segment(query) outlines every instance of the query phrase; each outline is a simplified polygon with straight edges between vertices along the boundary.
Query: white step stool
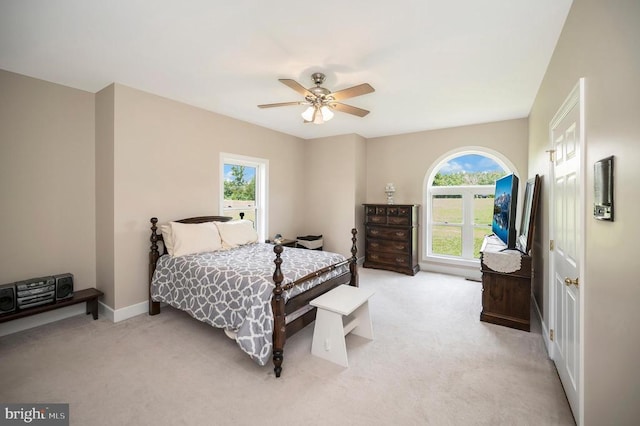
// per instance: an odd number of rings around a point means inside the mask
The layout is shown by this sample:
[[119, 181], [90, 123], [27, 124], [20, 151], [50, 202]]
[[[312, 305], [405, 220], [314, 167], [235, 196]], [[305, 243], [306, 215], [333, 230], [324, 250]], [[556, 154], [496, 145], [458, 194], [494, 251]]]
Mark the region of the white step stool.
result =
[[312, 345], [312, 354], [343, 366], [348, 367], [345, 337], [349, 332], [373, 340], [372, 322], [369, 311], [368, 300], [374, 293], [373, 291], [347, 285], [341, 285], [311, 301], [310, 305], [317, 308]]

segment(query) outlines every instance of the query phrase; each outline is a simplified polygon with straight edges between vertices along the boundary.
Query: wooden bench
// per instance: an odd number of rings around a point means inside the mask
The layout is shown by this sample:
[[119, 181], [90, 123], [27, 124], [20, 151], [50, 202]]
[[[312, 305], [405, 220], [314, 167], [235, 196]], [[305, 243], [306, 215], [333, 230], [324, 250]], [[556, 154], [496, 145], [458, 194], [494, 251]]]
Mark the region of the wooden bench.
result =
[[341, 285], [311, 301], [310, 305], [315, 306], [317, 310], [312, 343], [312, 354], [343, 366], [348, 367], [345, 337], [349, 332], [373, 340], [372, 322], [369, 311], [368, 300], [374, 293], [373, 291], [347, 285]]
[[103, 292], [94, 288], [86, 289], [75, 291], [71, 298], [65, 299], [48, 304], [22, 310], [13, 313], [0, 315], [0, 323], [16, 319], [30, 316], [68, 306], [80, 303], [86, 302], [86, 314], [92, 314], [94, 320], [98, 320], [98, 298], [102, 296]]

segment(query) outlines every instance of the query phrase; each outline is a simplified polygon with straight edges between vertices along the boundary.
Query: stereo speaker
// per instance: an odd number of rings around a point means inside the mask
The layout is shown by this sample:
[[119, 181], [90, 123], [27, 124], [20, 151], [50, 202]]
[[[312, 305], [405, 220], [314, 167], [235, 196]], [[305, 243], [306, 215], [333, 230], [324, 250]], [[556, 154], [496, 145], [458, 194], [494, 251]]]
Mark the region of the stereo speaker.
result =
[[55, 293], [55, 300], [61, 300], [71, 298], [73, 295], [73, 274], [69, 273], [65, 273], [54, 276], [56, 288]]
[[10, 313], [16, 310], [16, 293], [15, 284], [11, 283], [12, 284], [6, 284], [0, 285], [0, 314]]

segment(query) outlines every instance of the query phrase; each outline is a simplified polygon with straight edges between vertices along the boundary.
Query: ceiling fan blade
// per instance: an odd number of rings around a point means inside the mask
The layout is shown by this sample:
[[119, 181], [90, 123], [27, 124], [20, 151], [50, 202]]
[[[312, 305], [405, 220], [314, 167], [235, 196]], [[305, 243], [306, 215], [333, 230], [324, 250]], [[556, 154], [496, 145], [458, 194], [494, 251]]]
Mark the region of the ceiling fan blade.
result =
[[306, 102], [300, 101], [296, 101], [292, 102], [286, 102], [280, 103], [266, 104], [258, 105], [259, 108], [268, 108], [286, 106], [299, 105], [306, 104]]
[[363, 117], [370, 113], [368, 112], [370, 111], [348, 105], [340, 103], [333, 103], [333, 101], [330, 105], [332, 109], [338, 110], [338, 111], [347, 113], [361, 117]]
[[279, 81], [286, 85], [297, 92], [301, 94], [305, 97], [309, 96], [316, 97], [311, 92], [294, 80], [290, 79], [279, 79]]
[[365, 83], [355, 86], [335, 92], [330, 95], [333, 99], [337, 101], [353, 97], [359, 96], [370, 93], [375, 91], [373, 87], [367, 83]]

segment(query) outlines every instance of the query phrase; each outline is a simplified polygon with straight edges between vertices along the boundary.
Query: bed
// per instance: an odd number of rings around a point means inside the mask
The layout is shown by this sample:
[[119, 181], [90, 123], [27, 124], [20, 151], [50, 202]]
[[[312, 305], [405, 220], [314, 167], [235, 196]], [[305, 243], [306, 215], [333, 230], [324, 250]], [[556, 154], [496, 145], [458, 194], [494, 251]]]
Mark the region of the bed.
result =
[[211, 251], [206, 246], [198, 252], [183, 254], [177, 248], [170, 256], [166, 246], [176, 243], [163, 224], [160, 232], [157, 217], [151, 218], [151, 245], [149, 255], [149, 315], [160, 314], [160, 304], [165, 303], [188, 313], [193, 317], [212, 326], [225, 329], [228, 336], [233, 338], [244, 352], [259, 365], [264, 365], [272, 357], [276, 378], [281, 376], [286, 339], [315, 320], [316, 309], [308, 304], [311, 300], [344, 283], [358, 287], [356, 236], [357, 230], [351, 229], [351, 258], [328, 252], [285, 247], [268, 243], [254, 242], [229, 246], [226, 231], [240, 222], [225, 216], [201, 216], [172, 221], [174, 230], [188, 229], [190, 233], [201, 229], [184, 225], [197, 225], [206, 227], [204, 233], [217, 227], [225, 247]]

